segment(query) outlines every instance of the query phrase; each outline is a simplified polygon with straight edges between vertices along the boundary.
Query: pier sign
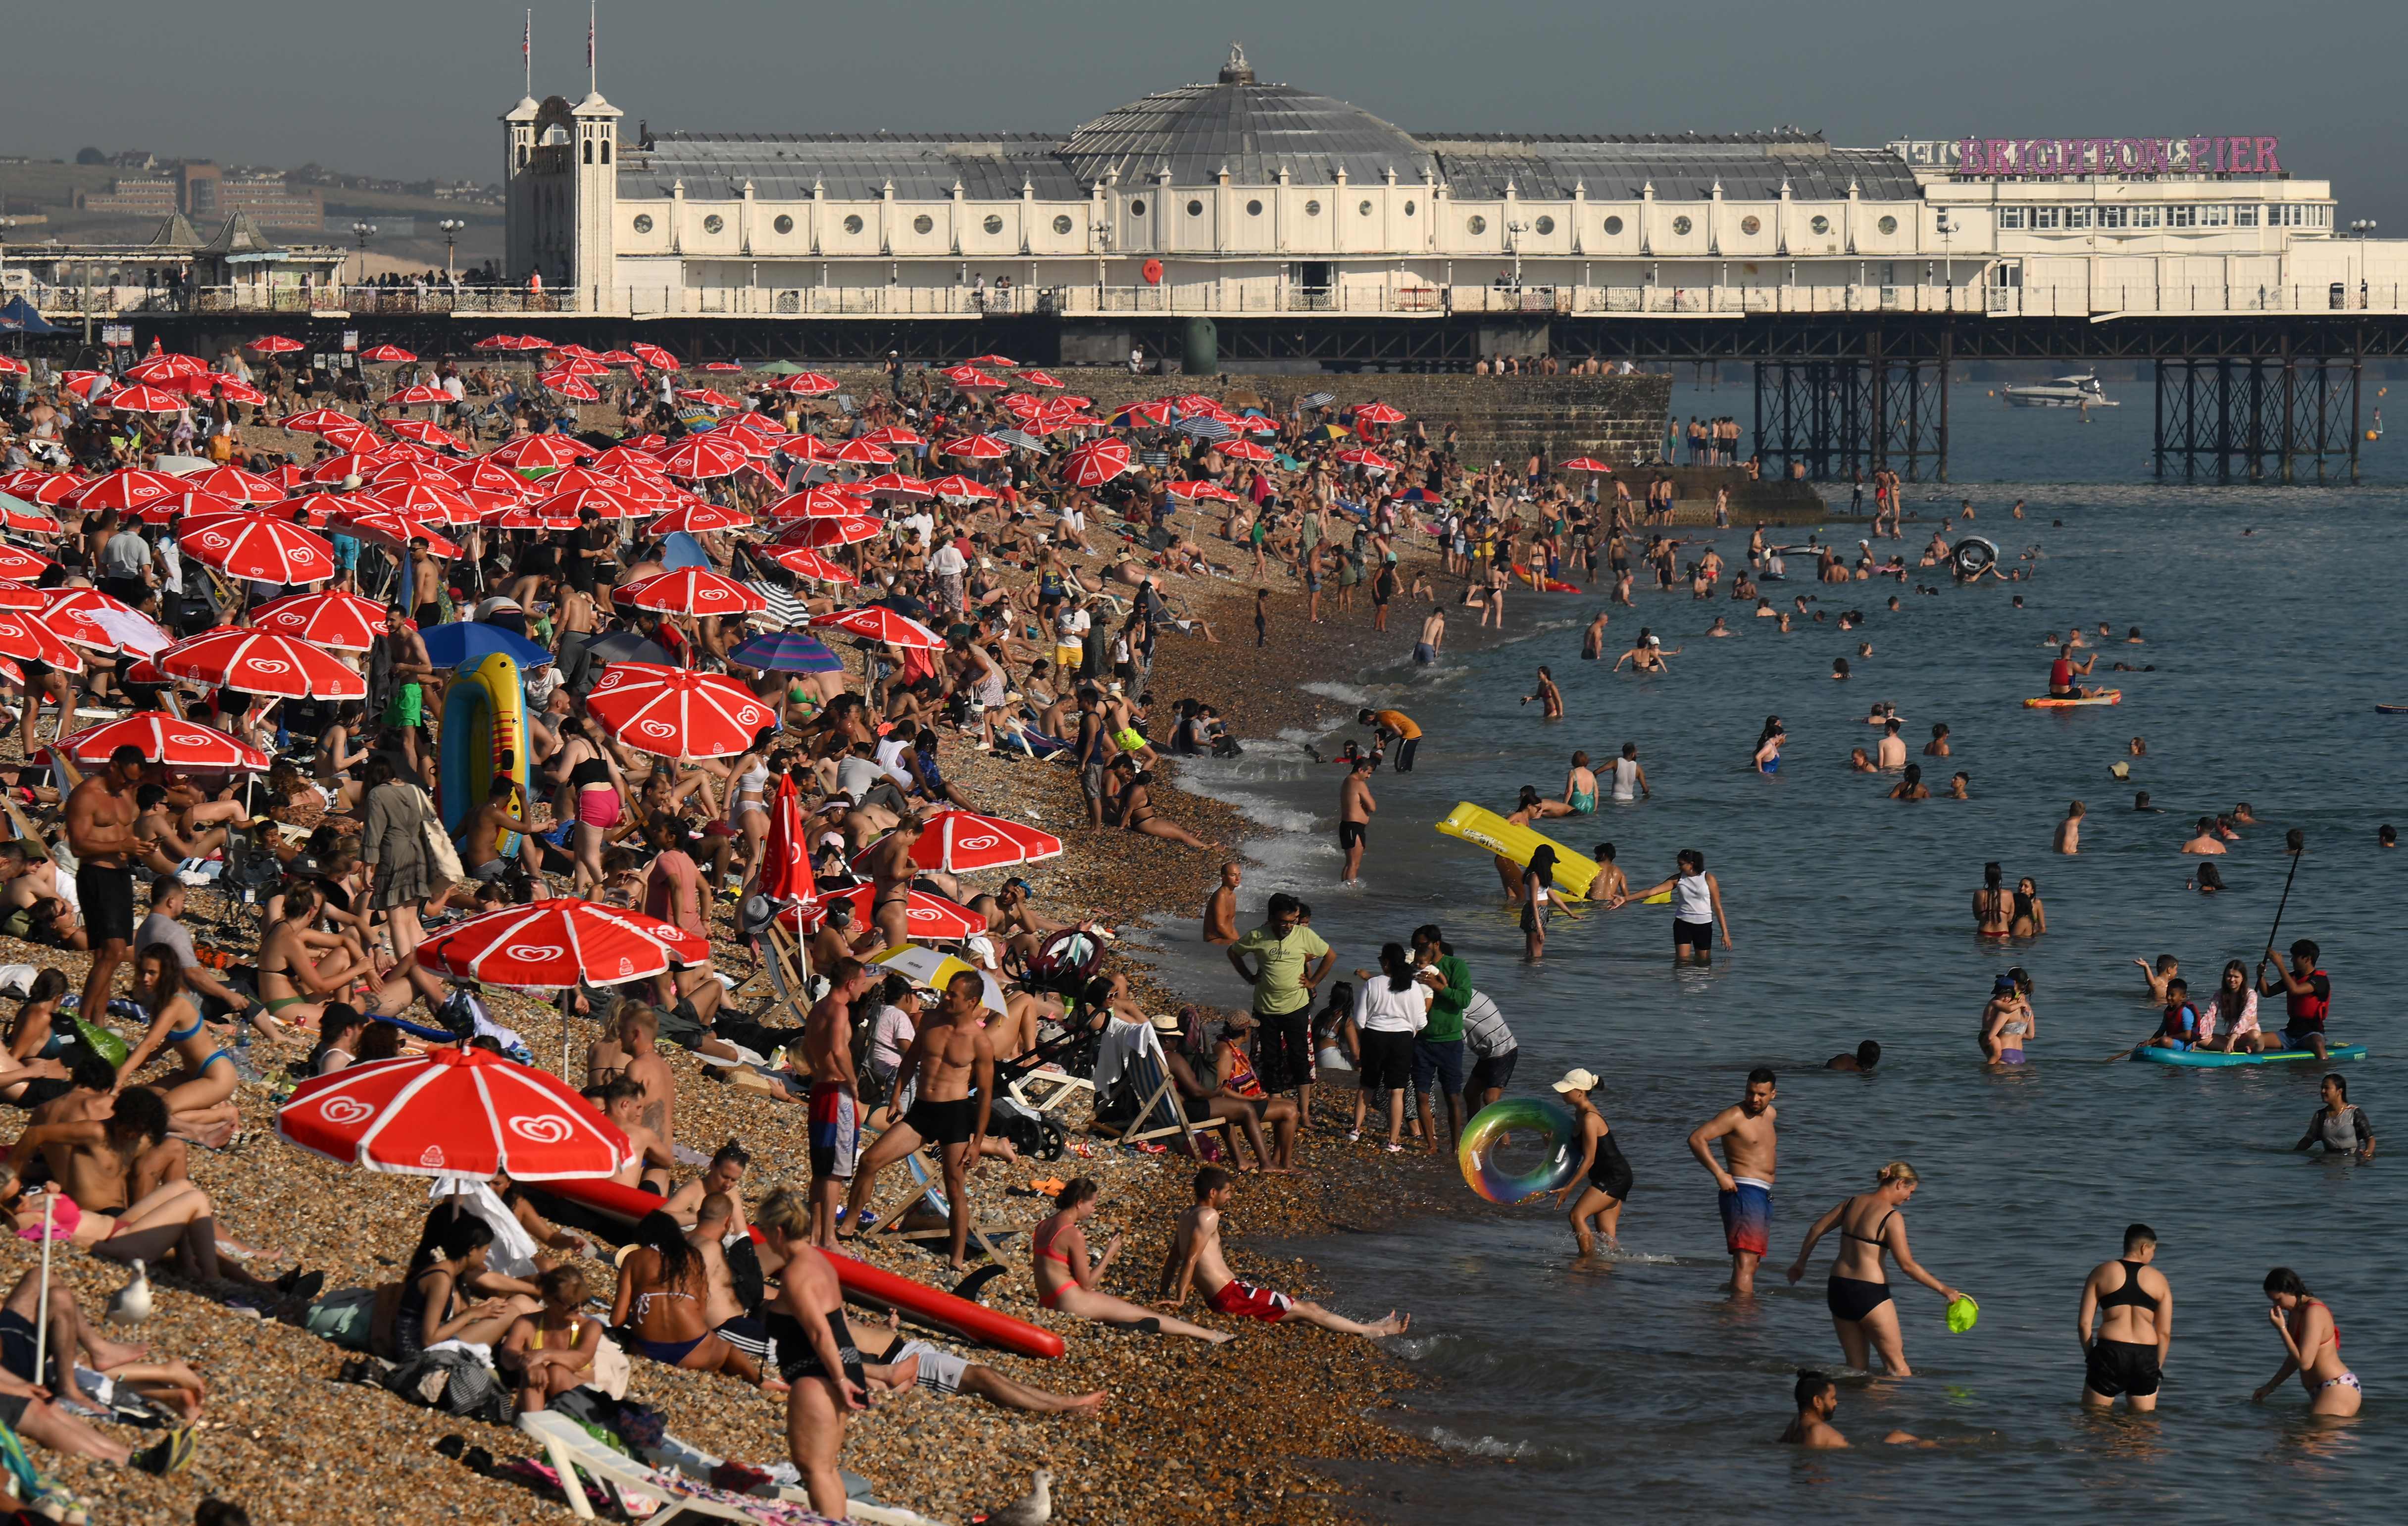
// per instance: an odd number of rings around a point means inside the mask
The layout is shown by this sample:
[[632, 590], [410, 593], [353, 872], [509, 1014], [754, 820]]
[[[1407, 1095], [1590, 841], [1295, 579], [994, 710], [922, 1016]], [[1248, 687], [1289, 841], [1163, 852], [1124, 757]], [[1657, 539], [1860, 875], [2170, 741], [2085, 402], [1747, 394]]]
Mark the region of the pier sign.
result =
[[2144, 175], [2200, 176], [2229, 174], [2273, 176], [2286, 173], [2279, 161], [2279, 139], [2273, 137], [2202, 136], [2184, 137], [2005, 138], [1967, 137], [1957, 139], [1904, 142], [1893, 145], [1910, 163], [1948, 167], [1959, 175], [2001, 178]]

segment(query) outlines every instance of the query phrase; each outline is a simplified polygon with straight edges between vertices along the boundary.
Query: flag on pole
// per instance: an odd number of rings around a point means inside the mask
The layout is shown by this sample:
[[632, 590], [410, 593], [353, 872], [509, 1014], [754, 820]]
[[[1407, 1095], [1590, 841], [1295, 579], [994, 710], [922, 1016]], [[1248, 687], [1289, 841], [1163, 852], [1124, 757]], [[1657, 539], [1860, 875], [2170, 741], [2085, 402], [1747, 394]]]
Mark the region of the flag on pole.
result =
[[525, 20], [522, 45], [523, 64], [525, 73], [526, 94], [531, 96], [531, 55], [532, 8], [525, 11]]

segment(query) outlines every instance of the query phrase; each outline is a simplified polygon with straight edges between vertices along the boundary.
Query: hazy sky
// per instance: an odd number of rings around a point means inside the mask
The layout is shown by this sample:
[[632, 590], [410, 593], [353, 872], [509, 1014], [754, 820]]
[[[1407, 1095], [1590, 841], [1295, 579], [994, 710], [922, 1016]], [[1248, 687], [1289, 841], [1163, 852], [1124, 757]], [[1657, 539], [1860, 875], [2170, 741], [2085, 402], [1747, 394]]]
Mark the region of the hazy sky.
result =
[[[1851, 0], [1656, 5], [1629, 13], [1567, 0], [1442, 5], [1425, 0], [1226, 0], [1209, 7], [1081, 0], [893, 0], [854, 7], [745, 0], [639, 5], [601, 0], [600, 85], [634, 125], [729, 131], [1066, 130], [1135, 96], [1213, 75], [1233, 38], [1242, 40], [1261, 77], [1339, 95], [1410, 129], [1715, 133], [1793, 123], [1857, 146], [1900, 137], [2279, 135], [2287, 169], [2333, 181], [2343, 220], [2372, 215], [2408, 238], [2408, 177], [2396, 106], [2398, 61], [2408, 51], [2408, 7], [2394, 0], [2315, 0], [2285, 7], [2229, 0], [2046, 0], [1912, 7]], [[0, 151], [69, 156], [82, 145], [394, 175], [499, 178], [499, 115], [520, 95], [523, 4], [479, 1], [110, 0], [11, 7], [0, 87]], [[586, 4], [539, 0], [535, 14], [535, 94], [583, 94]]]

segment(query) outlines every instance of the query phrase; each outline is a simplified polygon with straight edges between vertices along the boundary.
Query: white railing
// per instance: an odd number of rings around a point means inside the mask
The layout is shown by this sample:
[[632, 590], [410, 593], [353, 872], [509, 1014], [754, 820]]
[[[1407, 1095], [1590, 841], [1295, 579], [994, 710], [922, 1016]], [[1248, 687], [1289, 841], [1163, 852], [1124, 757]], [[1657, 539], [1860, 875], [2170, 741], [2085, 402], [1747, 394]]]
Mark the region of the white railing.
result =
[[1429, 285], [1402, 275], [1381, 281], [1347, 279], [1326, 287], [1305, 287], [1277, 277], [1189, 282], [978, 289], [972, 286], [634, 287], [527, 290], [524, 286], [307, 286], [251, 284], [208, 287], [34, 285], [24, 290], [29, 301], [54, 322], [150, 313], [338, 313], [360, 316], [560, 314], [649, 318], [675, 316], [761, 318], [1082, 316], [1136, 313], [1226, 317], [1313, 313], [1408, 317], [1473, 314], [1631, 315], [1711, 318], [1756, 314], [1933, 313], [2103, 320], [2120, 316], [2408, 311], [2408, 285], [2397, 283], [2189, 284], [1717, 286]]

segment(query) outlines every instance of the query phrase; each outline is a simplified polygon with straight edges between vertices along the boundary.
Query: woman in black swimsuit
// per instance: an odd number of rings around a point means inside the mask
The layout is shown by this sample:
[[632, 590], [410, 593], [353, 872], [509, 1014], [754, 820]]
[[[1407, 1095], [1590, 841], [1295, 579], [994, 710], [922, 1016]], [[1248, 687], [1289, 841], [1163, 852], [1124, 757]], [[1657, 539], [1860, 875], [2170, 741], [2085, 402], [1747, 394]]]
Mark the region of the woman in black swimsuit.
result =
[[[846, 1511], [846, 1492], [838, 1464], [849, 1412], [869, 1408], [862, 1362], [843, 1320], [843, 1293], [832, 1266], [810, 1242], [810, 1203], [804, 1195], [781, 1187], [765, 1199], [752, 1218], [769, 1250], [784, 1259], [778, 1289], [765, 1307], [764, 1324], [776, 1346], [780, 1371], [789, 1387], [787, 1434], [790, 1460], [801, 1474], [813, 1510], [842, 1519]], [[896, 1387], [908, 1389], [917, 1380], [916, 1356], [890, 1370]]]
[[1900, 1210], [1918, 1189], [1918, 1176], [1907, 1162], [1893, 1160], [1880, 1169], [1873, 1192], [1849, 1197], [1815, 1220], [1786, 1276], [1793, 1285], [1804, 1276], [1808, 1260], [1820, 1238], [1837, 1227], [1843, 1241], [1828, 1284], [1827, 1301], [1847, 1363], [1851, 1369], [1869, 1370], [1868, 1348], [1879, 1353], [1884, 1370], [1894, 1378], [1913, 1375], [1905, 1358], [1897, 1311], [1882, 1264], [1885, 1253], [1894, 1258], [1900, 1271], [1953, 1303], [1961, 1294], [1926, 1272], [1912, 1257]]
[[1618, 1245], [1618, 1218], [1634, 1181], [1633, 1172], [1621, 1153], [1607, 1122], [1590, 1100], [1599, 1079], [1587, 1070], [1574, 1069], [1553, 1087], [1573, 1111], [1582, 1128], [1583, 1163], [1573, 1182], [1557, 1193], [1558, 1204], [1577, 1188], [1581, 1193], [1569, 1214], [1582, 1259], [1594, 1253], [1597, 1231], [1601, 1231], [1610, 1245]]

